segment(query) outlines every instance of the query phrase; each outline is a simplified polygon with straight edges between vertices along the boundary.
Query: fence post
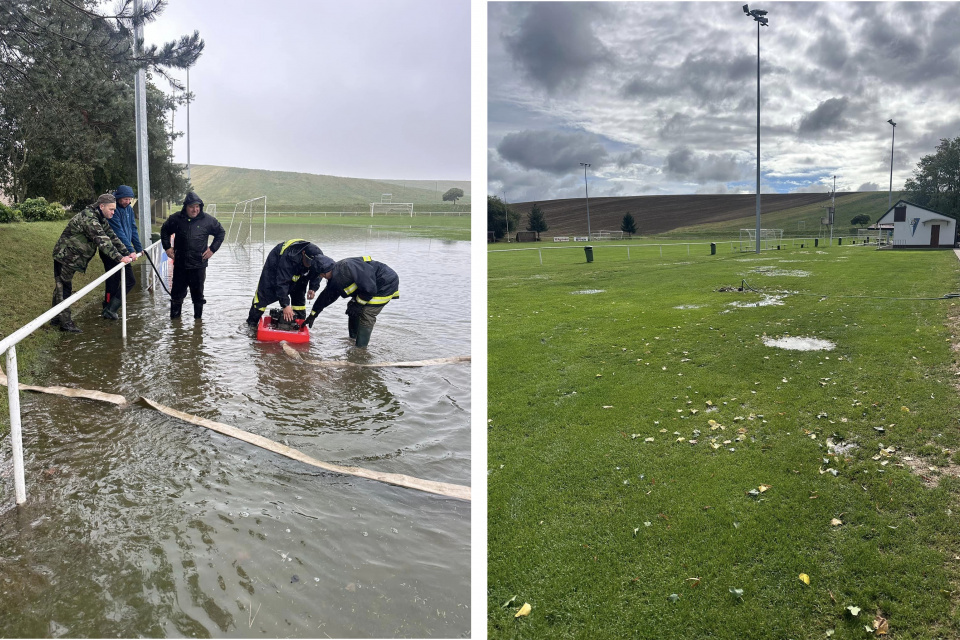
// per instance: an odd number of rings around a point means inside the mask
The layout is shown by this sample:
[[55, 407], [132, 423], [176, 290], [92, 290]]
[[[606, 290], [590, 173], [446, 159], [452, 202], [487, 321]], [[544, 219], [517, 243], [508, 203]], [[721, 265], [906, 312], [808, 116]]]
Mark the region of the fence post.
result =
[[121, 300], [122, 332], [122, 338], [126, 339], [127, 335], [126, 298], [126, 278], [125, 274], [126, 264], [124, 267], [120, 269], [121, 279]]
[[10, 420], [10, 431], [12, 447], [16, 504], [22, 504], [26, 501], [24, 464], [19, 396], [19, 388], [16, 349], [14, 345], [8, 349], [6, 356], [8, 397]]

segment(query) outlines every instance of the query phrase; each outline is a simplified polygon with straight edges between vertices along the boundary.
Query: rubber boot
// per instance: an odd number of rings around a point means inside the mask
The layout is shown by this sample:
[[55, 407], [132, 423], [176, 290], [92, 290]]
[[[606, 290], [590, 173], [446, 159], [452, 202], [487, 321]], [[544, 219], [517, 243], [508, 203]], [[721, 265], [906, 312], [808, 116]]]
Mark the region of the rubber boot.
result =
[[174, 319], [181, 317], [182, 307], [182, 300], [178, 302], [171, 301], [170, 319]]
[[372, 333], [373, 327], [367, 326], [359, 326], [357, 330], [356, 342], [356, 346], [362, 348], [367, 347]]
[[252, 306], [248, 314], [248, 317], [246, 321], [247, 325], [255, 328], [258, 326], [260, 319], [264, 312], [257, 308]]
[[194, 304], [194, 318], [198, 320], [202, 319], [203, 303], [198, 304]]
[[356, 339], [359, 325], [359, 317], [348, 317], [348, 334], [351, 339]]
[[64, 332], [78, 333], [82, 333], [82, 330], [71, 320], [64, 322], [60, 322], [60, 330]]
[[104, 309], [101, 316], [105, 319], [115, 320], [119, 319], [119, 312], [122, 302], [122, 300], [118, 297], [116, 297], [111, 299], [111, 300]]

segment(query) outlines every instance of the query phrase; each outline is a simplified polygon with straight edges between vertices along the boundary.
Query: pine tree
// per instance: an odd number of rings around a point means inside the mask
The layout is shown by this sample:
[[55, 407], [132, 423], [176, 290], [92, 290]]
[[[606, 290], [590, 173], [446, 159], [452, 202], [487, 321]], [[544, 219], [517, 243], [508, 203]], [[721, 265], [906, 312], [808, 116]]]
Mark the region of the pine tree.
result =
[[543, 232], [548, 230], [548, 226], [545, 219], [542, 209], [535, 203], [528, 215], [527, 231]]
[[627, 212], [623, 217], [620, 228], [623, 232], [627, 233], [631, 236], [637, 232], [635, 221], [631, 213]]

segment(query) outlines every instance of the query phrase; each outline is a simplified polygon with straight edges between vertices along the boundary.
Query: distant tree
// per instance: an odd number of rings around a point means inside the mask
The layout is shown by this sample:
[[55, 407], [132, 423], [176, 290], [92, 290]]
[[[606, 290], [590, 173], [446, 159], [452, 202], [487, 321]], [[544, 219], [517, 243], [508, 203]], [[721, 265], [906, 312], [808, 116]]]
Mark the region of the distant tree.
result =
[[543, 232], [547, 231], [548, 227], [542, 209], [535, 203], [528, 214], [528, 222], [527, 229], [528, 231]]
[[914, 171], [914, 176], [906, 181], [904, 188], [907, 193], [903, 194], [905, 198], [918, 205], [932, 209], [955, 218], [960, 218], [960, 136], [952, 140], [942, 139], [934, 154], [925, 156], [920, 161]]
[[631, 213], [627, 212], [623, 217], [620, 228], [623, 232], [627, 233], [631, 236], [637, 232], [635, 221]]
[[488, 231], [492, 231], [496, 239], [501, 239], [512, 230], [517, 230], [519, 223], [520, 215], [512, 210], [498, 196], [488, 196]]
[[869, 224], [871, 220], [870, 216], [863, 214], [859, 214], [851, 219], [851, 224], [857, 226], [861, 227], [865, 227]]
[[459, 188], [451, 188], [445, 192], [442, 197], [442, 201], [446, 202], [451, 201], [455, 204], [458, 199], [464, 197], [464, 191]]

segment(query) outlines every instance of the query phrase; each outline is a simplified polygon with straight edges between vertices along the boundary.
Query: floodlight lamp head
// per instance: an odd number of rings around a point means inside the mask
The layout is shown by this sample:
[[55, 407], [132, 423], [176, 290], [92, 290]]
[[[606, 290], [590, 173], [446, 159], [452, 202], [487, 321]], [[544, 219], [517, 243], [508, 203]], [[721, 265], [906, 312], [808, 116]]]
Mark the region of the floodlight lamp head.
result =
[[749, 16], [750, 14], [749, 7], [748, 9], [748, 4], [744, 4], [746, 5], [743, 5], [743, 10], [745, 14]]
[[890, 118], [887, 122], [893, 126], [895, 127], [896, 125], [896, 123], [891, 119]]
[[758, 22], [763, 26], [768, 26], [768, 18], [763, 17], [759, 17]]

